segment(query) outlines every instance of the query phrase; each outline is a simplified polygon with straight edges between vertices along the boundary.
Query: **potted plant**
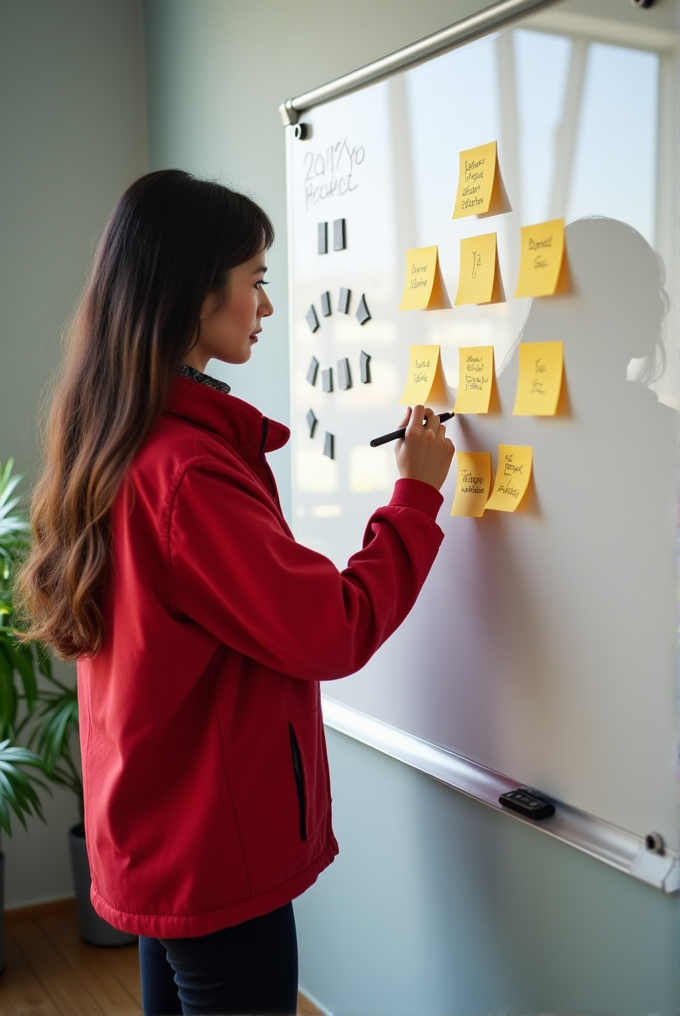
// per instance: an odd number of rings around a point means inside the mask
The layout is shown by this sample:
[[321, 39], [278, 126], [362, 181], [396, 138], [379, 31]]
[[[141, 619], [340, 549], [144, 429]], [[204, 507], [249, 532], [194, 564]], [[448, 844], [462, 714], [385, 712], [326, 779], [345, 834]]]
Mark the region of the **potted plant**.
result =
[[[36, 766], [47, 780], [74, 793], [79, 803], [80, 822], [69, 831], [70, 848], [80, 934], [84, 940], [97, 945], [120, 945], [134, 941], [135, 937], [115, 929], [97, 915], [90, 901], [90, 872], [85, 843], [83, 819], [83, 784], [77, 752], [78, 708], [76, 688], [65, 683], [55, 676], [46, 647], [37, 642], [22, 643], [15, 637], [20, 623], [14, 612], [12, 593], [14, 569], [29, 547], [29, 523], [19, 507], [22, 497], [15, 492], [23, 476], [12, 474], [13, 462], [11, 458], [0, 470], [0, 737], [6, 739], [7, 764], [14, 765], [11, 784], [7, 773], [3, 779], [2, 743], [0, 747], [0, 826], [9, 832], [9, 805], [25, 826], [24, 813], [42, 816], [35, 786], [46, 786], [17, 766]], [[21, 735], [26, 742], [27, 748], [12, 747], [11, 742]], [[2, 807], [2, 790], [8, 795], [4, 813]], [[1, 821], [6, 813], [7, 824]]]
[[[26, 816], [34, 815], [44, 820], [37, 788], [47, 789], [39, 774], [44, 772], [44, 762], [35, 752], [13, 743], [20, 734], [37, 702], [36, 669], [49, 668], [49, 661], [37, 645], [18, 643], [13, 631], [12, 577], [14, 566], [26, 550], [28, 539], [28, 524], [17, 508], [21, 499], [15, 492], [22, 477], [12, 475], [13, 461], [9, 460], [4, 467], [0, 466], [0, 829], [11, 837], [11, 814], [15, 815], [26, 829]], [[4, 969], [4, 856], [0, 850], [0, 970]]]
[[[43, 763], [41, 758], [28, 749], [15, 745], [7, 738], [0, 742], [0, 828], [11, 837], [11, 813], [13, 812], [26, 829], [26, 816], [35, 815], [44, 821], [43, 815], [36, 787], [44, 785], [32, 768], [43, 771]], [[4, 970], [4, 854], [0, 850], [0, 971]]]

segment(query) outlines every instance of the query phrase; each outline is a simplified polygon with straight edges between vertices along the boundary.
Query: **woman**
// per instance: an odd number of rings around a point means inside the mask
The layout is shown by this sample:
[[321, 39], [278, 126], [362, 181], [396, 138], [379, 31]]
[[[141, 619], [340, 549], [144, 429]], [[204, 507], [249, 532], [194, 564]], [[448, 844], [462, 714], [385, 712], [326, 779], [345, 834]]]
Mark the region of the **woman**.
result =
[[22, 576], [22, 597], [33, 624], [26, 636], [48, 641], [65, 660], [77, 658], [87, 840], [94, 907], [111, 925], [140, 935], [144, 1013], [295, 1013], [297, 984], [297, 950], [291, 900], [309, 887], [338, 851], [331, 827], [330, 794], [318, 682], [356, 672], [408, 615], [443, 539], [435, 520], [453, 448], [436, 416], [419, 406], [406, 415], [407, 434], [395, 449], [400, 476], [391, 501], [369, 520], [363, 547], [341, 574], [326, 558], [296, 543], [283, 517], [265, 452], [283, 446], [290, 433], [204, 374], [210, 357], [235, 365], [246, 362], [272, 306], [265, 292], [265, 254], [274, 237], [266, 214], [245, 196], [173, 169], [150, 174], [133, 183], [112, 212], [77, 316], [47, 429], [45, 469], [32, 505], [33, 549]]

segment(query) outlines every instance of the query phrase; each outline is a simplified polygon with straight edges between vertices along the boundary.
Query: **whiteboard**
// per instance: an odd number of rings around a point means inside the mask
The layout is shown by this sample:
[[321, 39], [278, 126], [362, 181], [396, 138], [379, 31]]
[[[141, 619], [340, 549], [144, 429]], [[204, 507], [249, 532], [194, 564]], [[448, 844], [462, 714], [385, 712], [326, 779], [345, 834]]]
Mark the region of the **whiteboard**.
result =
[[[567, 4], [304, 112], [311, 136], [298, 140], [287, 127], [293, 449], [293, 519], [296, 538], [343, 565], [360, 545], [367, 518], [388, 499], [397, 474], [391, 446], [371, 450], [368, 441], [398, 426], [410, 344], [439, 344], [448, 384], [457, 388], [459, 346], [494, 345], [501, 411], [483, 416], [458, 416], [447, 431], [460, 451], [490, 451], [495, 472], [499, 443], [533, 446], [534, 464], [528, 509], [520, 515], [488, 511], [482, 519], [450, 518], [457, 460], [445, 486], [439, 521], [446, 539], [412, 615], [361, 672], [323, 689], [333, 698], [642, 837], [655, 830], [677, 850], [677, 429], [678, 425], [676, 199], [677, 0], [643, 11], [603, 0]], [[407, 249], [436, 244], [450, 303], [456, 295], [460, 238], [496, 231], [505, 303], [398, 313]], [[515, 299], [521, 226], [564, 216], [570, 293], [541, 299]], [[520, 341], [564, 341], [566, 413], [554, 418], [512, 417]], [[495, 140], [512, 212], [490, 218], [452, 219], [460, 151]], [[338, 389], [338, 361], [348, 358], [353, 386]], [[346, 248], [333, 250], [333, 222], [344, 218]], [[370, 384], [360, 381], [360, 352], [370, 354]], [[318, 228], [327, 222], [329, 252], [318, 254]], [[354, 315], [363, 294], [371, 317], [362, 325]], [[322, 370], [333, 368], [334, 391], [322, 391]], [[351, 290], [348, 315], [337, 311], [342, 288]], [[315, 385], [306, 378], [313, 356], [319, 364]], [[334, 459], [324, 455], [326, 433], [334, 437]], [[324, 317], [320, 294], [328, 292], [332, 313]], [[313, 332], [306, 318], [313, 304], [319, 325]], [[318, 422], [311, 437], [306, 417], [311, 409]]]

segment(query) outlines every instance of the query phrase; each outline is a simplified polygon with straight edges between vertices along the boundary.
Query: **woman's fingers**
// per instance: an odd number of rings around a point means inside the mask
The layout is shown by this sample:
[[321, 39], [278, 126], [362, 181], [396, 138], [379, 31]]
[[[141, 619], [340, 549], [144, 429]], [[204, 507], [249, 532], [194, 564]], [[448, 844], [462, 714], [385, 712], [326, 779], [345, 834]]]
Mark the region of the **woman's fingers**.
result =
[[425, 408], [420, 405], [415, 405], [411, 411], [410, 420], [407, 429], [408, 434], [419, 433], [419, 429], [423, 427]]
[[404, 439], [398, 442], [395, 449], [399, 471], [402, 477], [419, 479], [431, 484], [439, 489], [446, 478], [454, 451], [453, 443], [446, 438], [445, 428], [437, 415], [431, 408], [416, 404], [413, 408]]
[[406, 409], [404, 418], [398, 426], [399, 429], [407, 426], [411, 418], [412, 414], [412, 409], [409, 405]]

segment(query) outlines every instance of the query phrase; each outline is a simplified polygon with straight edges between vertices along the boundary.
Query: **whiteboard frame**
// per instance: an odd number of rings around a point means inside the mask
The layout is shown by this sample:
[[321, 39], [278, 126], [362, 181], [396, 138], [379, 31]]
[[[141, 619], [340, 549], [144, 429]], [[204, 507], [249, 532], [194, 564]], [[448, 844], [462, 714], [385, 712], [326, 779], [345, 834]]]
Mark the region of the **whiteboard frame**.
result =
[[[622, 872], [666, 893], [680, 892], [680, 854], [662, 846], [660, 850], [650, 849], [645, 839], [551, 797], [556, 814], [538, 823], [504, 807], [497, 800], [502, 793], [523, 786], [510, 778], [360, 711], [323, 693], [322, 697], [324, 721], [326, 726], [379, 751], [512, 818], [536, 829]], [[380, 81], [535, 14], [564, 5], [568, 0], [501, 0], [489, 8], [357, 70], [281, 104], [279, 110], [283, 126], [290, 127], [298, 123], [302, 112]]]
[[297, 124], [301, 113], [309, 109], [392, 76], [396, 73], [415, 66], [461, 45], [482, 37], [540, 11], [563, 5], [568, 0], [502, 0], [491, 7], [346, 75], [292, 99], [287, 100], [278, 107], [284, 127]]
[[501, 774], [395, 727], [324, 694], [322, 698], [323, 717], [326, 726], [371, 747], [508, 816], [542, 832], [614, 868], [666, 893], [680, 891], [680, 857], [676, 852], [666, 849], [661, 853], [648, 849], [645, 840], [612, 824], [550, 797], [555, 807], [555, 815], [539, 821], [529, 819], [502, 806], [498, 801], [500, 794], [524, 786]]

